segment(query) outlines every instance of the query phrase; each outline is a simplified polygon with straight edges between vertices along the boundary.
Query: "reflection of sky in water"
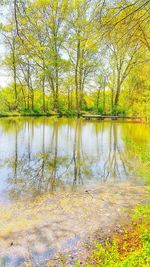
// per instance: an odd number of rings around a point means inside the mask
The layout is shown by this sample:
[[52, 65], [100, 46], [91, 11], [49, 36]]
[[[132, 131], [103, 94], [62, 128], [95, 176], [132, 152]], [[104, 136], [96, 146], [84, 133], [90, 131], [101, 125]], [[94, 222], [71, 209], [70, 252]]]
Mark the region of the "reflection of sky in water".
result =
[[11, 196], [15, 194], [20, 195], [25, 194], [30, 191], [30, 194], [52, 190], [55, 190], [67, 184], [73, 185], [94, 183], [95, 180], [106, 180], [110, 178], [120, 179], [124, 179], [132, 176], [133, 172], [130, 161], [127, 157], [127, 150], [123, 135], [128, 134], [136, 128], [136, 125], [132, 124], [105, 122], [88, 122], [70, 119], [56, 119], [46, 118], [32, 119], [34, 118], [25, 119], [21, 118], [12, 120], [2, 119], [0, 125], [0, 191], [3, 199], [4, 192], [8, 191]]

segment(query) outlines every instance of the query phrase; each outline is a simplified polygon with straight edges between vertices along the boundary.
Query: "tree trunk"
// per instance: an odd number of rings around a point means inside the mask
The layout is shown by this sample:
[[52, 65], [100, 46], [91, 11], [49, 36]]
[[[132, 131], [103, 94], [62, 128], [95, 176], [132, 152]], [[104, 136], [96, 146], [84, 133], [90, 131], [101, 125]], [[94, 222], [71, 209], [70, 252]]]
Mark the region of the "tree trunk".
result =
[[120, 91], [121, 87], [120, 76], [120, 68], [118, 71], [117, 85], [115, 99], [114, 103], [115, 107], [117, 107], [119, 103]]
[[68, 88], [68, 93], [67, 91], [68, 95], [67, 93], [68, 101], [68, 112], [70, 109], [70, 95], [69, 86]]
[[17, 85], [17, 77], [16, 62], [16, 57], [15, 48], [16, 50], [15, 45], [15, 38], [14, 36], [13, 43], [13, 49], [12, 53], [13, 57], [13, 71], [14, 85], [15, 100], [15, 109], [17, 109], [18, 105], [18, 100]]
[[82, 51], [80, 60], [79, 71], [79, 102], [80, 100], [79, 105], [81, 110], [82, 109], [83, 101], [83, 88], [82, 84], [83, 76], [83, 61], [84, 51]]
[[28, 68], [27, 69], [27, 81], [28, 93], [28, 97], [27, 95], [28, 98], [28, 102], [27, 100], [28, 104], [28, 111], [30, 108], [30, 69], [29, 60], [27, 63]]
[[105, 111], [106, 99], [105, 91], [106, 81], [104, 77], [104, 82], [103, 95], [103, 112], [105, 115]]
[[55, 107], [57, 111], [58, 109], [58, 96], [59, 88], [58, 75], [58, 64], [57, 60], [58, 60], [56, 55], [56, 87], [55, 100]]
[[78, 71], [80, 55], [80, 41], [78, 38], [77, 47], [77, 56], [75, 70], [75, 80], [76, 96], [76, 108], [78, 115], [80, 112], [80, 107], [79, 103], [80, 104], [79, 96], [79, 92], [78, 77]]
[[31, 107], [33, 111], [34, 109], [34, 92], [32, 84], [32, 77], [30, 72], [30, 82], [31, 96]]
[[99, 86], [97, 96], [96, 103], [97, 113], [99, 109], [99, 104], [100, 92], [100, 88]]
[[43, 100], [42, 107], [44, 113], [45, 111], [45, 74], [42, 78], [42, 102]]

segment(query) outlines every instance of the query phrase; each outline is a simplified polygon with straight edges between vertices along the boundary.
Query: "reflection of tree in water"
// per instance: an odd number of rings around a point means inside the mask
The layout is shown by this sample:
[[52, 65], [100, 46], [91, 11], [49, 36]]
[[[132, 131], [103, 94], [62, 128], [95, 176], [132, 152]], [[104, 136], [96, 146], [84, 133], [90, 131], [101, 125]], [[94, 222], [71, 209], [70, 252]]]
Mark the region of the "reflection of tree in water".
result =
[[[58, 121], [55, 121], [52, 128], [52, 134], [49, 147], [46, 147], [45, 142], [45, 126], [44, 120], [42, 124], [42, 134], [41, 138], [42, 142], [41, 147], [41, 153], [33, 155], [32, 150], [32, 141], [34, 133], [33, 127], [33, 123], [29, 124], [29, 120], [26, 124], [27, 129], [28, 133], [28, 140], [27, 151], [24, 151], [23, 155], [20, 156], [19, 151], [19, 138], [17, 126], [15, 132], [14, 157], [8, 160], [8, 164], [12, 171], [11, 175], [8, 180], [10, 186], [9, 191], [9, 195], [14, 198], [25, 195], [35, 195], [46, 192], [54, 192], [54, 191], [65, 187], [65, 184], [70, 184], [74, 185], [79, 184], [83, 184], [83, 179], [91, 176], [91, 172], [88, 168], [89, 162], [86, 162], [82, 145], [82, 135], [81, 137], [82, 127], [81, 122], [79, 119], [75, 124], [74, 137], [73, 144], [72, 155], [68, 155], [60, 156], [58, 149], [58, 136], [59, 126]], [[68, 132], [70, 127], [68, 123]], [[63, 143], [63, 137], [62, 140]]]
[[[37, 153], [33, 153], [32, 145], [34, 138], [35, 124], [33, 120], [27, 120], [24, 125], [23, 131], [27, 132], [27, 145], [22, 154], [20, 153], [19, 130], [17, 126], [15, 128], [14, 156], [8, 160], [8, 164], [12, 171], [8, 180], [10, 196], [16, 198], [22, 196], [32, 196], [47, 192], [53, 192], [60, 189], [64, 189], [66, 184], [69, 184], [73, 186], [87, 183], [87, 180], [97, 179], [106, 180], [111, 177], [117, 177], [121, 178], [123, 175], [127, 177], [129, 175], [127, 155], [124, 154], [124, 148], [120, 143], [121, 136], [120, 135], [118, 123], [113, 123], [109, 124], [101, 123], [92, 124], [92, 129], [96, 129], [91, 133], [92, 137], [91, 141], [92, 147], [90, 153], [86, 148], [84, 140], [84, 126], [88, 124], [82, 122], [80, 119], [74, 121], [74, 125], [67, 123], [67, 140], [71, 140], [71, 144], [63, 140], [64, 137], [61, 132], [61, 126], [59, 120], [54, 121], [51, 128], [53, 133], [49, 136], [46, 135], [46, 131], [47, 121], [43, 119], [42, 122], [42, 130], [39, 142], [41, 151]], [[69, 154], [66, 149], [62, 154], [62, 148], [60, 144], [64, 142], [64, 145], [69, 146]], [[107, 143], [103, 140], [108, 135]], [[49, 143], [45, 142], [50, 138]]]
[[[108, 154], [105, 158], [104, 160], [104, 164], [102, 165], [103, 169], [103, 171], [101, 171], [101, 177], [103, 180], [107, 180], [107, 178], [119, 178], [128, 177], [129, 175], [129, 162], [124, 152], [124, 147], [121, 147], [121, 144], [119, 143], [120, 139], [119, 133], [118, 132], [119, 128], [117, 123], [111, 123], [109, 127], [108, 147]], [[102, 131], [102, 139], [103, 139], [103, 129]], [[102, 144], [103, 144], [103, 140], [102, 140]]]
[[9, 192], [12, 197], [18, 197], [21, 195], [37, 195], [37, 194], [49, 191], [53, 191], [57, 188], [64, 186], [62, 180], [57, 179], [57, 166], [60, 166], [62, 164], [66, 164], [68, 160], [66, 157], [58, 157], [58, 126], [56, 122], [53, 128], [53, 132], [51, 142], [50, 151], [46, 151], [45, 144], [45, 124], [43, 121], [42, 138], [42, 151], [37, 155], [32, 155], [31, 147], [32, 137], [30, 141], [31, 136], [30, 131], [31, 128], [28, 121], [28, 143], [27, 154], [26, 152], [20, 157], [18, 157], [18, 133], [16, 129], [15, 137], [15, 147], [14, 158], [8, 161], [9, 167], [11, 167], [13, 171], [13, 176], [12, 174], [8, 181], [11, 186], [11, 188]]
[[[84, 184], [84, 181], [91, 176], [92, 176], [92, 170], [91, 170], [89, 162], [88, 157], [86, 157], [83, 149], [82, 140], [82, 124], [81, 120], [77, 120], [76, 123], [74, 136], [73, 155], [74, 172], [73, 173], [73, 185], [80, 184]], [[87, 177], [86, 178], [86, 179], [83, 178]]]

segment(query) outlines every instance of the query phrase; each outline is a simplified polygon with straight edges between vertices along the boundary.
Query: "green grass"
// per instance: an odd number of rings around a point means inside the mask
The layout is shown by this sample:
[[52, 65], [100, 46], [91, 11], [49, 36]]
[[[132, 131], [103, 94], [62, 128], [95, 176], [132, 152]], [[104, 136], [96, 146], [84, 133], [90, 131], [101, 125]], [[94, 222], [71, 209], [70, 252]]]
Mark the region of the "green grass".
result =
[[15, 111], [17, 112], [8, 112], [2, 113], [1, 112], [0, 117], [10, 117], [25, 116], [50, 116], [57, 115], [57, 113], [55, 112], [48, 112], [50, 113], [46, 112], [41, 112], [41, 113], [34, 111], [25, 111], [19, 112]]
[[[122, 235], [115, 238], [112, 243], [107, 243], [103, 245], [99, 243], [95, 243], [95, 247], [84, 266], [87, 267], [146, 267], [150, 266], [150, 201], [144, 205], [141, 205], [136, 208], [133, 215], [133, 223], [134, 221], [133, 227]], [[81, 267], [80, 260], [76, 263], [76, 267]]]

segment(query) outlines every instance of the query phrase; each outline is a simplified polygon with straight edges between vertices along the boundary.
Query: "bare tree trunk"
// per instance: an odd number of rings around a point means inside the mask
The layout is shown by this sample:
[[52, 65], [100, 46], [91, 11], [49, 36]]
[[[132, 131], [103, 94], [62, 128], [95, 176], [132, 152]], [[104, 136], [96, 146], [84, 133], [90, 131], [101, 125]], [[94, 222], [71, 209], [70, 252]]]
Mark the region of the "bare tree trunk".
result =
[[27, 63], [27, 81], [28, 95], [27, 96], [28, 100], [27, 98], [28, 106], [27, 104], [28, 108], [29, 111], [30, 107], [30, 69], [29, 60]]
[[67, 95], [68, 99], [68, 110], [70, 110], [70, 95], [69, 86], [68, 89]]
[[114, 102], [114, 88], [111, 88], [111, 109], [113, 112]]
[[15, 36], [13, 39], [13, 48], [12, 52], [13, 60], [13, 71], [14, 85], [15, 100], [15, 109], [17, 109], [18, 105], [18, 100], [17, 85], [17, 77], [16, 62], [16, 53], [15, 40]]
[[99, 109], [99, 105], [100, 93], [100, 86], [98, 89], [97, 96], [96, 103], [97, 113]]
[[22, 84], [21, 89], [22, 93], [24, 102], [24, 106], [26, 110], [26, 99], [24, 89]]
[[115, 71], [113, 68], [113, 82], [111, 90], [111, 112], [113, 112], [114, 102], [114, 94], [115, 80]]
[[31, 97], [31, 107], [33, 111], [34, 109], [34, 90], [32, 85], [32, 81], [31, 70], [30, 72], [30, 76], [29, 77], [30, 81], [30, 85]]
[[83, 76], [83, 63], [84, 51], [82, 50], [80, 59], [79, 72], [79, 99], [80, 103], [79, 101], [80, 105], [79, 103], [80, 109], [82, 109], [83, 101], [83, 88], [82, 84]]
[[80, 56], [80, 41], [78, 38], [77, 47], [77, 56], [76, 60], [75, 73], [75, 81], [76, 95], [76, 108], [78, 115], [80, 111], [79, 101], [80, 103], [79, 98], [79, 92], [78, 77], [78, 68]]
[[31, 89], [31, 105], [33, 111], [34, 109], [34, 91], [32, 87]]
[[42, 102], [43, 100], [43, 104], [42, 108], [45, 113], [45, 74], [42, 78], [42, 100], [43, 98]]
[[106, 82], [106, 78], [104, 78], [104, 83], [103, 87], [104, 85], [103, 92], [103, 113], [105, 114], [106, 98], [105, 90]]
[[44, 71], [42, 78], [42, 103], [43, 101], [42, 105], [42, 109], [44, 113], [46, 111], [45, 102], [45, 63], [44, 54], [43, 56], [43, 60], [42, 58], [43, 62], [43, 73]]
[[58, 108], [58, 103], [59, 89], [59, 81], [58, 66], [58, 56], [57, 52], [58, 54], [57, 47], [57, 42], [55, 39], [55, 55], [56, 53], [55, 59], [56, 63], [55, 61], [55, 68], [56, 82], [56, 86], [55, 101], [55, 107], [57, 111]]
[[118, 71], [117, 84], [116, 92], [114, 104], [116, 108], [117, 107], [119, 103], [119, 99], [121, 86], [120, 77], [120, 68]]

